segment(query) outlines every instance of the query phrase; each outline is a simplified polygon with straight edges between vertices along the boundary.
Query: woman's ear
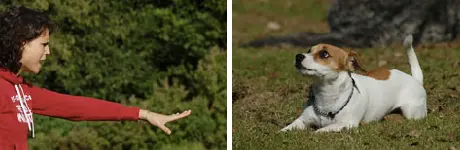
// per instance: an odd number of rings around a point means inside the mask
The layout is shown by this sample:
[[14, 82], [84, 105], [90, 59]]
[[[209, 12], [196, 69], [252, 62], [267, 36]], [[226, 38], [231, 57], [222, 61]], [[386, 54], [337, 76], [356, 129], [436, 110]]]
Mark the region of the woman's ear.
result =
[[357, 71], [367, 72], [367, 71], [363, 66], [360, 61], [358, 56], [356, 52], [352, 51], [351, 50], [348, 54], [347, 61], [346, 59], [347, 63], [347, 69], [350, 71], [355, 71], [359, 70]]

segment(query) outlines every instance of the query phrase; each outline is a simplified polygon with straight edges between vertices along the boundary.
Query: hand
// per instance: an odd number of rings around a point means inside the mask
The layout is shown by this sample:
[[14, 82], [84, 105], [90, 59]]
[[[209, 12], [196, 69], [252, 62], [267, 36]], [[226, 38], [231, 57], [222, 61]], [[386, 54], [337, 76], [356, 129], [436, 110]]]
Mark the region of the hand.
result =
[[191, 110], [187, 110], [181, 113], [177, 113], [172, 115], [165, 115], [141, 109], [139, 112], [139, 118], [145, 120], [146, 120], [153, 125], [156, 126], [162, 130], [169, 135], [171, 134], [171, 130], [166, 127], [165, 124], [169, 122], [177, 120], [188, 116], [191, 114]]

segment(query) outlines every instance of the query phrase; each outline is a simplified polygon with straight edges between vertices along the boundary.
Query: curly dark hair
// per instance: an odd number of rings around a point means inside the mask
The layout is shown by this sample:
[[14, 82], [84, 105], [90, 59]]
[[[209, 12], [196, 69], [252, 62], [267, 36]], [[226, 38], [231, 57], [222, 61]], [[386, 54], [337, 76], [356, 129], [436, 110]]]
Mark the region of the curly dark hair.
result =
[[12, 72], [16, 73], [20, 69], [21, 65], [20, 61], [22, 54], [22, 50], [24, 43], [32, 40], [39, 36], [48, 29], [51, 33], [53, 27], [53, 23], [47, 15], [43, 12], [21, 6], [14, 6], [7, 9], [9, 10], [0, 14], [0, 69], [5, 69]]

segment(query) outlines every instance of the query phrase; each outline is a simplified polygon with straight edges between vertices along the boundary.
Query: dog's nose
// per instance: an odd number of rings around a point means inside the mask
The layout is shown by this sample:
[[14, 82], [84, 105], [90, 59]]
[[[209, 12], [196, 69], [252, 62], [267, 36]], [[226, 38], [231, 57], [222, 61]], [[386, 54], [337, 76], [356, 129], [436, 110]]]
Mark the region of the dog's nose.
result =
[[296, 63], [299, 63], [304, 60], [302, 59], [305, 59], [305, 55], [301, 54], [298, 54], [295, 56], [296, 58], [295, 57]]

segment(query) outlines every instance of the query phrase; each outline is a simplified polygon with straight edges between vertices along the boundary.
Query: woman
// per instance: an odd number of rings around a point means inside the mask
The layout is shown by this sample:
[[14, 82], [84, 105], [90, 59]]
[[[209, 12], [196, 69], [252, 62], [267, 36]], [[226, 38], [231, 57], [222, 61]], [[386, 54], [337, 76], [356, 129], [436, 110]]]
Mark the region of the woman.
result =
[[28, 149], [27, 142], [28, 136], [34, 137], [34, 123], [32, 113], [43, 115], [67, 119], [76, 121], [83, 120], [136, 120], [140, 119], [145, 120], [169, 134], [172, 132], [164, 125], [168, 122], [176, 120], [191, 115], [190, 109], [179, 114], [169, 115], [164, 115], [133, 107], [128, 107], [117, 103], [91, 98], [61, 94], [34, 86], [30, 84], [24, 83], [20, 73], [25, 72], [39, 73], [41, 66], [40, 62], [45, 60], [50, 53], [49, 46], [49, 37], [52, 24], [51, 20], [42, 12], [20, 6], [10, 8], [7, 12], [0, 14], [0, 123], [0, 149]]

